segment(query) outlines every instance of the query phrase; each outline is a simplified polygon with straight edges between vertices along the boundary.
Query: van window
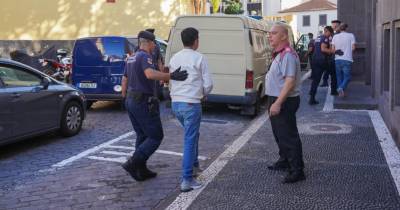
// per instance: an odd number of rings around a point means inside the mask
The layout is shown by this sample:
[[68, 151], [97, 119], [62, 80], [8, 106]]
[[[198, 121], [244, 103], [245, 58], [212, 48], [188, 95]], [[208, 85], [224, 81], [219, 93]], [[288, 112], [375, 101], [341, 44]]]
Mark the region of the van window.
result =
[[74, 52], [75, 50], [74, 60], [78, 66], [118, 66], [122, 65], [125, 57], [126, 57], [125, 52], [125, 44], [123, 39], [110, 38], [107, 37], [103, 38], [94, 38], [79, 40], [76, 41]]

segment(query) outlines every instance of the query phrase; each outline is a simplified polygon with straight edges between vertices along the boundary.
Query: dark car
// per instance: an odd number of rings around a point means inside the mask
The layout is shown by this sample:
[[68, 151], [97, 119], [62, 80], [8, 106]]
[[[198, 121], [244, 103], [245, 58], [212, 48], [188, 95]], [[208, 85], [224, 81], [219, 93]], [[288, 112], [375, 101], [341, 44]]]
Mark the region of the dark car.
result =
[[86, 101], [81, 91], [67, 84], [55, 80], [41, 72], [31, 67], [15, 61], [4, 59], [0, 59], [0, 145], [23, 139], [29, 137], [51, 131], [57, 130], [64, 136], [72, 136], [77, 134], [81, 129], [85, 114]]
[[[99, 36], [97, 37], [87, 37], [76, 40], [73, 50], [72, 75], [72, 84], [76, 87], [83, 91], [87, 99], [88, 109], [95, 101], [120, 101], [123, 99], [121, 93], [121, 82], [125, 65], [125, 61], [128, 56], [133, 54], [137, 47], [138, 41], [136, 37], [112, 36]], [[165, 56], [166, 43], [161, 40], [157, 40], [157, 42], [160, 46], [161, 53]]]

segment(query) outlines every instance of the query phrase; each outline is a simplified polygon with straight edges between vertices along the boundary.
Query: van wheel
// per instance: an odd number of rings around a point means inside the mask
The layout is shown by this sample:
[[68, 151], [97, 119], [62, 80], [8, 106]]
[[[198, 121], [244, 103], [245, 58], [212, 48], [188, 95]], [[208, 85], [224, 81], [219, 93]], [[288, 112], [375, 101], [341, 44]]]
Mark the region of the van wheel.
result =
[[83, 122], [83, 109], [81, 105], [77, 102], [73, 101], [69, 102], [68, 102], [63, 111], [61, 120], [60, 131], [61, 135], [68, 137], [76, 135], [81, 129]]
[[253, 117], [255, 117], [260, 113], [261, 107], [261, 98], [258, 96], [254, 105], [254, 112]]

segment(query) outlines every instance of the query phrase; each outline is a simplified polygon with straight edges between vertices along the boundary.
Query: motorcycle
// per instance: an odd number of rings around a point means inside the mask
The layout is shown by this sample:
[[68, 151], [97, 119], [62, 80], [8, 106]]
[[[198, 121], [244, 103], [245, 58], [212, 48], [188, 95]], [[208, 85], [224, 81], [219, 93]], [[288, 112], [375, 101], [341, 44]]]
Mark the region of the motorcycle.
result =
[[68, 83], [70, 82], [71, 73], [72, 65], [71, 58], [67, 56], [67, 51], [63, 49], [59, 49], [58, 51], [57, 49], [57, 60], [43, 58], [38, 60], [41, 64], [43, 68], [43, 72], [59, 81], [62, 81]]
[[[38, 55], [29, 55], [26, 51], [22, 50], [17, 50], [10, 52], [10, 59], [20, 62], [37, 69], [54, 78], [58, 80], [58, 81], [62, 81], [67, 83], [71, 82], [70, 81], [72, 66], [72, 60], [70, 56], [67, 56], [68, 54], [67, 50], [61, 49], [55, 50], [54, 45], [42, 53]], [[56, 59], [49, 59], [54, 58]]]

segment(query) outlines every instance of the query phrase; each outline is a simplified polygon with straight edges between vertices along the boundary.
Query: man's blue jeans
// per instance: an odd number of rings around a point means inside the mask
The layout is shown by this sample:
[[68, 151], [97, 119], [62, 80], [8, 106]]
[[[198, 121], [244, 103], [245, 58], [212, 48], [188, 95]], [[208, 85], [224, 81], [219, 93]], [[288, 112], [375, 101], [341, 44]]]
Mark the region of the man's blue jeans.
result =
[[336, 73], [337, 79], [337, 84], [338, 90], [344, 90], [346, 89], [349, 82], [350, 82], [351, 76], [351, 69], [352, 63], [351, 61], [343, 60], [335, 60]]
[[182, 173], [182, 177], [184, 180], [191, 181], [193, 173], [193, 166], [197, 167], [199, 166], [198, 155], [198, 145], [199, 135], [200, 135], [199, 131], [201, 120], [202, 111], [200, 103], [173, 102], [172, 105], [172, 109], [175, 115], [181, 124], [184, 128], [184, 148], [182, 166], [183, 170]]

